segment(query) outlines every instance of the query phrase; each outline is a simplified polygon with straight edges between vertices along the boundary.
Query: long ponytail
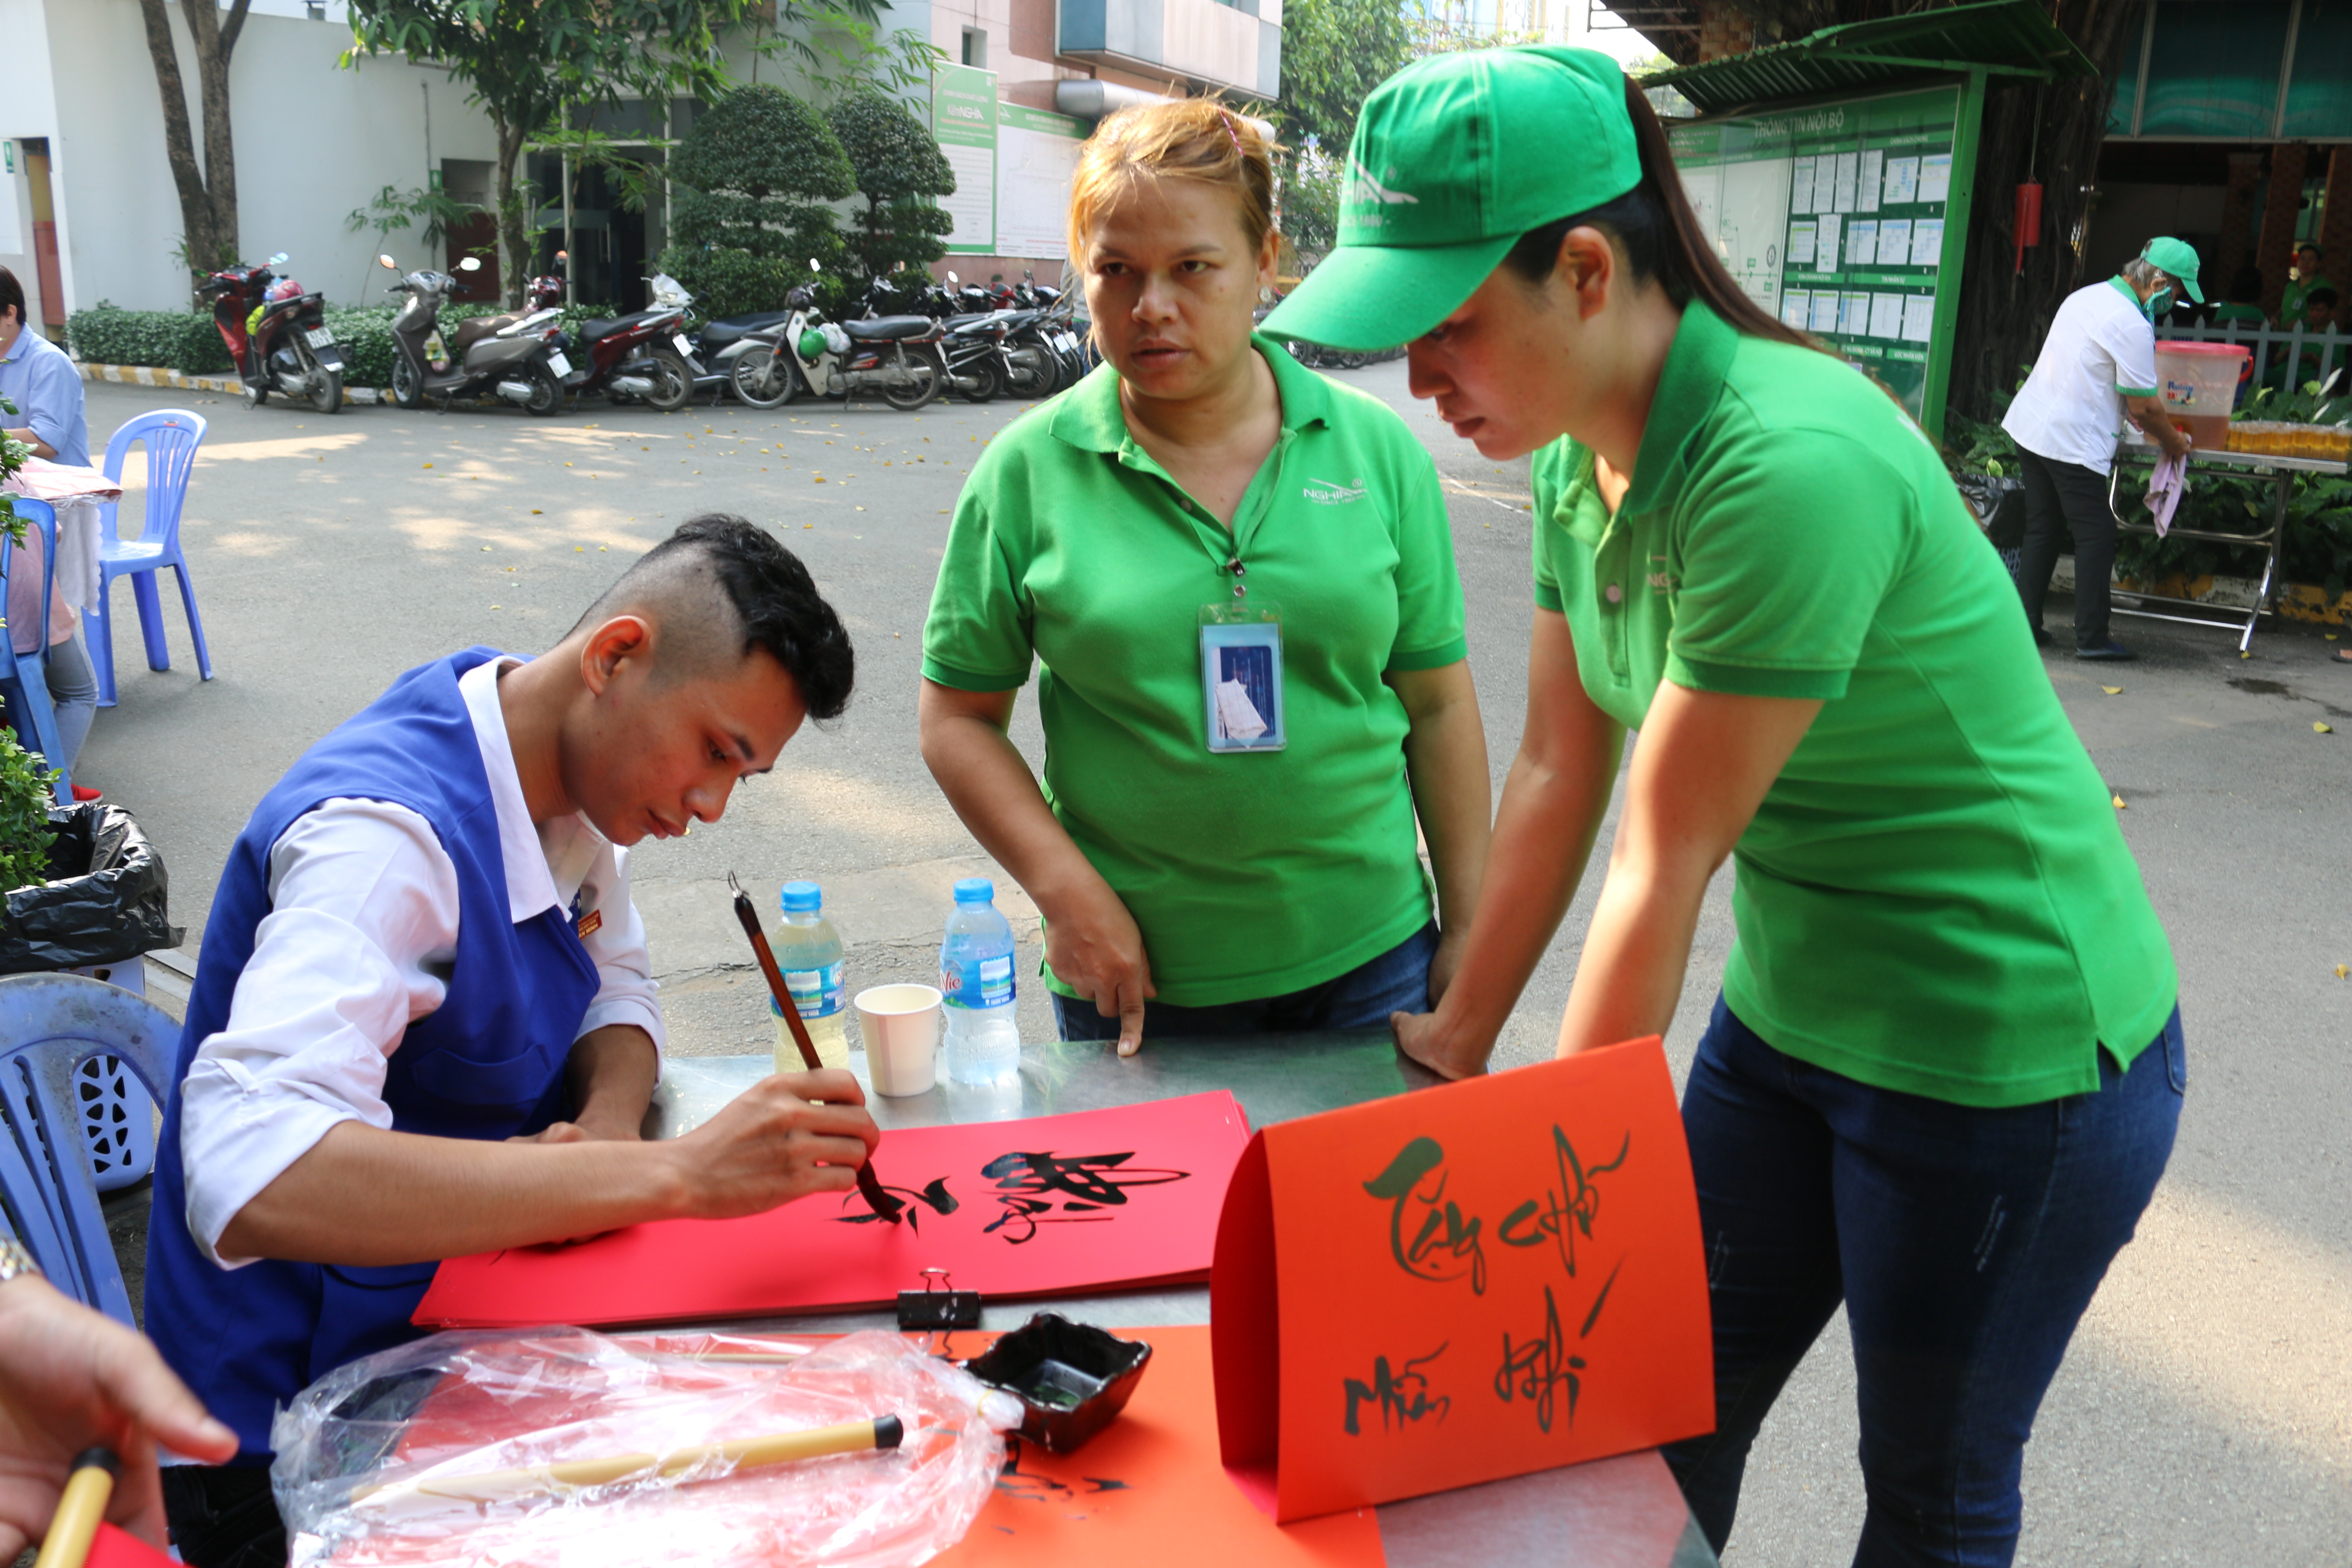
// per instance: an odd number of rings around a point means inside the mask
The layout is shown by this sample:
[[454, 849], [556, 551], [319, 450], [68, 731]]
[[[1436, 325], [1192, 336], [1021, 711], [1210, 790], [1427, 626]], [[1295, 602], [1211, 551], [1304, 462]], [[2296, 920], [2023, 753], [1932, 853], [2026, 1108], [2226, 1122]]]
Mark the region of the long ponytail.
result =
[[1743, 333], [1819, 351], [1822, 345], [1765, 311], [1739, 287], [1715, 252], [1687, 199], [1663, 129], [1643, 92], [1628, 78], [1624, 93], [1643, 174], [1633, 191], [1597, 207], [1549, 223], [1522, 236], [1503, 262], [1528, 282], [1540, 284], [1555, 268], [1562, 239], [1574, 228], [1590, 226], [1610, 234], [1623, 248], [1632, 274], [1638, 281], [1656, 280], [1678, 307], [1698, 298], [1730, 326]]

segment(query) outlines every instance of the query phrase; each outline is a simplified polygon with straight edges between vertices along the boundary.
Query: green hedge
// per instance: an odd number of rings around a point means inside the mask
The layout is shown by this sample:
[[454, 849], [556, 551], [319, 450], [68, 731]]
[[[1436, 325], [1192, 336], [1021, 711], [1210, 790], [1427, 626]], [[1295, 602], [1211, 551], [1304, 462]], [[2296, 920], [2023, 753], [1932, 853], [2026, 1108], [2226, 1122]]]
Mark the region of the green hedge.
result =
[[208, 311], [129, 310], [101, 300], [96, 307], [72, 313], [68, 323], [68, 337], [80, 359], [89, 363], [172, 368], [189, 374], [222, 374], [233, 369], [229, 354]]

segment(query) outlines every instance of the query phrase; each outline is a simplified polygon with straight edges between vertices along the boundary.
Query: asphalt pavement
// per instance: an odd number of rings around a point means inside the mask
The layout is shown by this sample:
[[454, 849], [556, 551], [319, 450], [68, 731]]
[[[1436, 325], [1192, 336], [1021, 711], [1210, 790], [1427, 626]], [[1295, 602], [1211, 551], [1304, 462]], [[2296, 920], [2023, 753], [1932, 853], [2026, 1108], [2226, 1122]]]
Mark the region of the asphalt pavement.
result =
[[[211, 420], [183, 523], [217, 679], [200, 683], [174, 595], [164, 593], [173, 669], [144, 668], [128, 593], [118, 593], [120, 707], [100, 713], [77, 776], [135, 812], [165, 857], [192, 957], [226, 850], [255, 802], [304, 748], [412, 666], [475, 642], [530, 654], [553, 644], [629, 561], [690, 514], [734, 510], [771, 527], [804, 558], [856, 639], [858, 695], [842, 720], [805, 729], [772, 775], [743, 785], [722, 822], [637, 851], [633, 872], [677, 1052], [717, 1055], [767, 1047], [772, 1026], [722, 893], [730, 870], [766, 895], [791, 878], [819, 879], [847, 942], [852, 986], [929, 976], [954, 879], [992, 873], [1011, 913], [1034, 913], [966, 834], [920, 763], [914, 732], [920, 628], [955, 496], [983, 445], [1026, 405], [939, 404], [910, 416], [874, 405], [800, 402], [767, 414], [728, 404], [672, 414], [593, 406], [546, 420], [512, 411], [249, 410], [229, 397], [90, 384], [92, 446], [136, 412], [184, 405]], [[2224, 634], [2123, 619], [2139, 663], [2101, 668], [2053, 656], [2048, 674], [2109, 784], [2181, 966], [2192, 1083], [2168, 1178], [2075, 1338], [2026, 1456], [2023, 1564], [2340, 1563], [2352, 1539], [2352, 1185], [2347, 1185], [2352, 929], [2344, 917], [2352, 679], [2316, 629], [2264, 629], [2245, 660]], [[1486, 463], [1406, 396], [1401, 363], [1338, 375], [1391, 402], [1428, 443], [1444, 481], [1469, 610], [1469, 640], [1498, 791], [1522, 725], [1530, 609], [1527, 465]], [[1729, 1568], [1819, 1568], [1849, 1561], [1863, 1510], [1850, 1358], [1842, 1315], [1796, 1375], [1757, 1444]], [[1590, 879], [1503, 1037], [1498, 1067], [1548, 1055], [1599, 879]], [[1685, 1071], [1731, 939], [1726, 877], [1708, 900], [1668, 1054]], [[1013, 733], [1034, 764], [1043, 756], [1034, 702], [1023, 700]], [[1051, 1013], [1033, 983], [1021, 1002], [1024, 1034], [1050, 1033]]]

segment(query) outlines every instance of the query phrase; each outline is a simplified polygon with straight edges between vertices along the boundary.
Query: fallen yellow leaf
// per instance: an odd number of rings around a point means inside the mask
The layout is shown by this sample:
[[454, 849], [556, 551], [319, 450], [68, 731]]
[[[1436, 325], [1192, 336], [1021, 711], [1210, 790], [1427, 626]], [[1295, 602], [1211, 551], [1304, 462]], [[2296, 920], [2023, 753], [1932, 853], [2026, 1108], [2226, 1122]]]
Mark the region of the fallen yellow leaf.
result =
[[2316, 733], [2332, 733], [2332, 727], [2324, 721], [2314, 721], [2313, 728]]
[[2102, 690], [2109, 696], [2122, 694], [2123, 688], [2117, 687], [2102, 686]]
[[428, 462], [422, 465], [422, 468], [430, 469], [435, 466], [432, 463]]
[[2114, 807], [2118, 810], [2128, 809], [2127, 805], [2118, 794], [2112, 797]]
[[542, 509], [530, 509], [530, 515], [542, 515]]
[[2242, 651], [2240, 656], [2242, 659], [2250, 659], [2252, 656], [2250, 651]]
[[2335, 967], [2335, 973], [2339, 979], [2352, 977], [2352, 966], [2339, 964]]

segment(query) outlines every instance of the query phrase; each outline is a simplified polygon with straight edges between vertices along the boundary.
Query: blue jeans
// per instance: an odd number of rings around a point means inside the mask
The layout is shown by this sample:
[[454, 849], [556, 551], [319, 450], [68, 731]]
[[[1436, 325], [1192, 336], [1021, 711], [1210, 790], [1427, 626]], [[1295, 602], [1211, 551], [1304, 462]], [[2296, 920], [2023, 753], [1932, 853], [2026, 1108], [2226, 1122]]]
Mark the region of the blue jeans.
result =
[[2010, 1564], [2018, 1541], [2021, 1450], [2075, 1325], [2149, 1200], [2171, 1151], [2187, 1078], [2179, 1012], [2125, 1072], [2102, 1051], [2100, 1090], [2034, 1105], [1984, 1110], [1871, 1087], [1774, 1050], [1717, 1001], [1683, 1101], [1708, 1260], [1717, 1431], [1665, 1450], [1697, 1521], [1719, 1552], [1731, 1530], [1746, 1458], [1769, 1407], [1843, 1299], [1847, 1307], [1855, 1359], [1867, 1511], [1853, 1561], [1858, 1567]]
[[[1327, 1031], [1385, 1027], [1393, 1011], [1428, 1011], [1428, 970], [1440, 939], [1433, 921], [1401, 944], [1334, 979], [1301, 990], [1267, 998], [1197, 1007], [1148, 1002], [1143, 1026], [1149, 1034], [1178, 1038], [1263, 1033]], [[1053, 997], [1060, 1037], [1066, 1041], [1118, 1039], [1119, 1018], [1103, 1016], [1092, 1002], [1055, 994]]]

